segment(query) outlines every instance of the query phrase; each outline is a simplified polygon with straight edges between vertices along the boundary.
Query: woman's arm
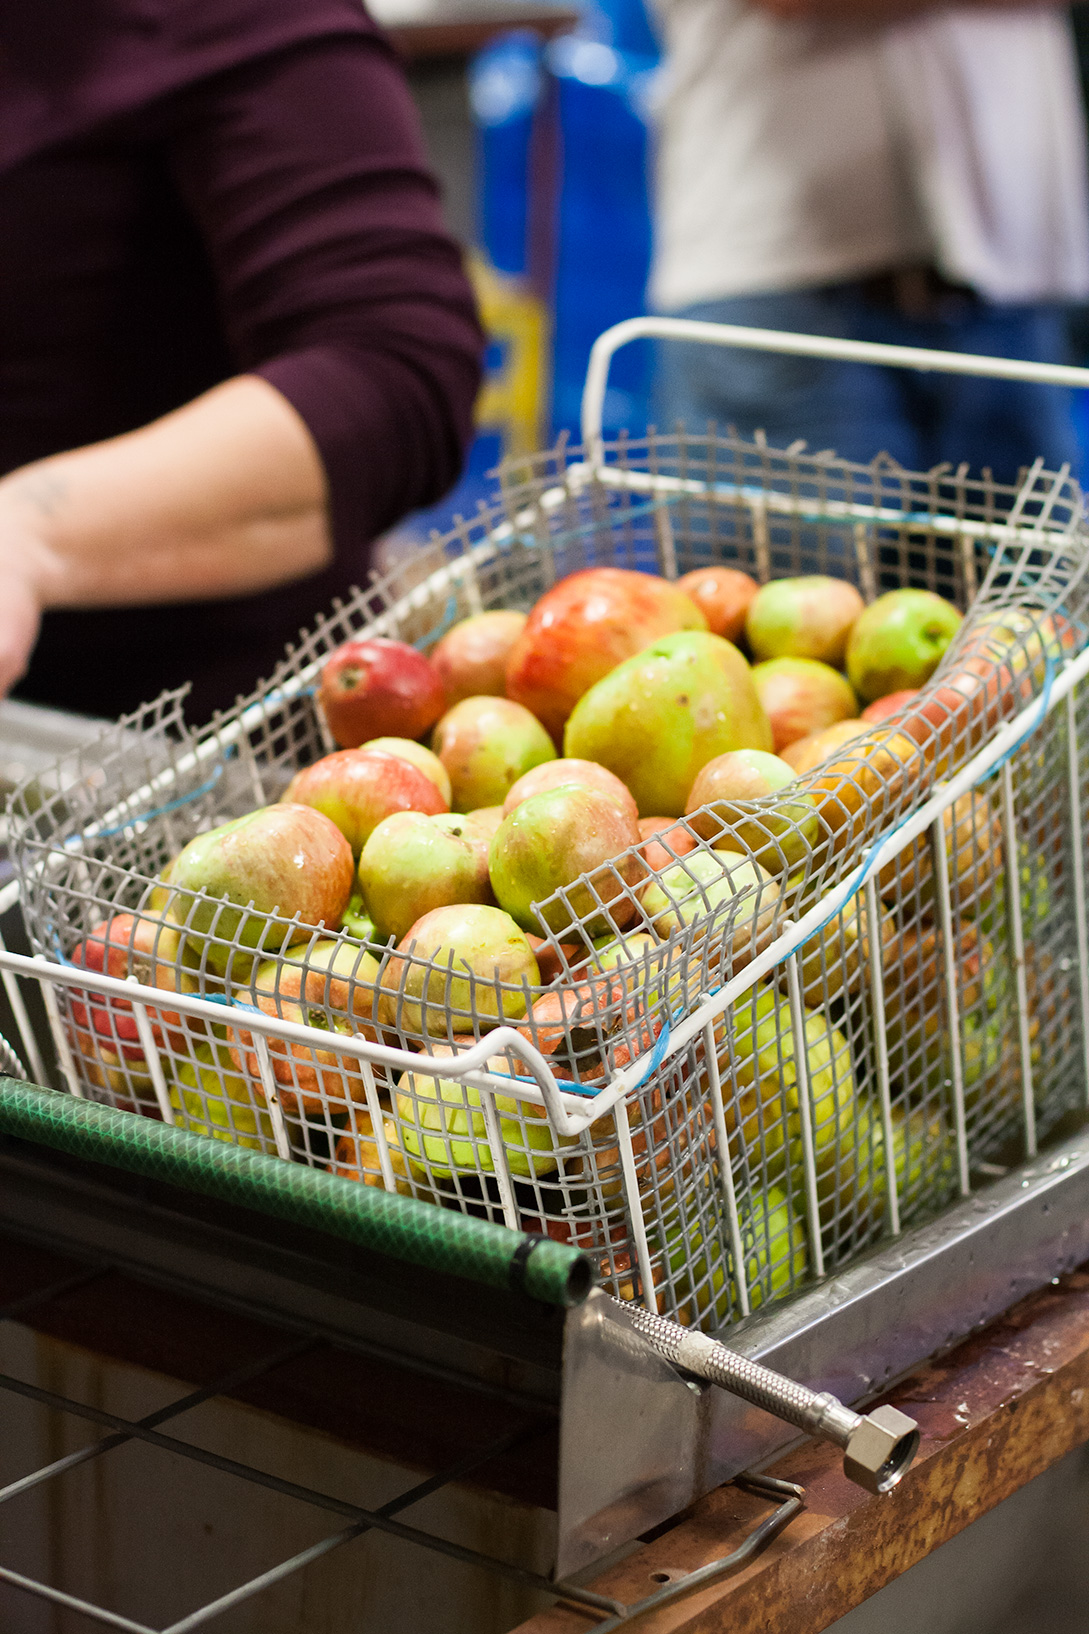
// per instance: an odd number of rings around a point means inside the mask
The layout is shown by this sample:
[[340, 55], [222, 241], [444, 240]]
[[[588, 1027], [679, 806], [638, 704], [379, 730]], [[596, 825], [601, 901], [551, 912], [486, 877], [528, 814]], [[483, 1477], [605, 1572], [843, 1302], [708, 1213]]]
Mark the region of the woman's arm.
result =
[[277, 389], [259, 377], [240, 375], [167, 416], [128, 435], [36, 462], [0, 479], [0, 692], [7, 690], [24, 671], [44, 609], [145, 604], [241, 595], [316, 573], [332, 558], [325, 473], [314, 440], [299, 413]]

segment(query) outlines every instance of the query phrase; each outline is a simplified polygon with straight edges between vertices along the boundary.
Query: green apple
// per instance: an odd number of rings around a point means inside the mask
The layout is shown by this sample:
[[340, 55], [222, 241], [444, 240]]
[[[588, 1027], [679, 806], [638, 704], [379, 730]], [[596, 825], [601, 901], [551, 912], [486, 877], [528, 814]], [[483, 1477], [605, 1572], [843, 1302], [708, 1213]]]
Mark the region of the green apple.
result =
[[[660, 1256], [667, 1268], [679, 1309], [679, 1320], [686, 1325], [722, 1325], [740, 1315], [735, 1270], [724, 1220], [713, 1238], [707, 1241], [698, 1219], [686, 1231], [677, 1212], [666, 1222], [664, 1231], [651, 1236], [652, 1255]], [[783, 1190], [771, 1185], [766, 1191], [754, 1194], [753, 1205], [738, 1212], [750, 1309], [754, 1310], [794, 1290], [808, 1275], [808, 1249], [804, 1220]]]
[[[761, 1161], [766, 1179], [779, 1180], [792, 1145], [801, 1139], [801, 1115], [797, 1076], [797, 1045], [788, 1000], [772, 988], [757, 988], [735, 1006], [731, 1036], [727, 1031], [719, 1065], [728, 1131], [738, 1130], [750, 1161]], [[806, 1059], [814, 1151], [820, 1166], [852, 1130], [858, 1100], [849, 1043], [823, 1011], [806, 1010], [804, 1023]]]
[[216, 974], [243, 980], [253, 963], [253, 950], [260, 944], [263, 957], [276, 952], [299, 927], [272, 923], [264, 916], [275, 913], [286, 921], [296, 917], [306, 925], [339, 925], [355, 882], [351, 847], [333, 821], [308, 805], [281, 803], [254, 811], [199, 835], [189, 842], [172, 864], [169, 917], [204, 948], [206, 963]]
[[190, 1132], [255, 1150], [272, 1151], [275, 1144], [274, 1130], [267, 1110], [255, 1106], [251, 1083], [235, 1072], [231, 1055], [227, 1049], [200, 1042], [193, 1050], [193, 1059], [181, 1062], [169, 1090], [170, 1105], [175, 1109], [175, 1125]]
[[382, 940], [371, 917], [364, 907], [361, 890], [356, 889], [352, 894], [341, 918], [340, 927], [354, 937], [361, 941], [373, 942]]
[[[816, 840], [818, 828], [816, 809], [811, 796], [799, 789], [771, 805], [770, 801], [796, 780], [793, 770], [774, 754], [748, 748], [716, 757], [700, 770], [690, 790], [686, 808], [689, 826], [718, 850], [752, 855], [764, 870], [775, 875], [796, 867], [809, 853]], [[756, 812], [751, 810], [749, 802], [758, 800], [770, 803]]]
[[[643, 889], [640, 899], [643, 911], [659, 938], [664, 941], [715, 914], [718, 932], [731, 938], [727, 953], [736, 965], [758, 952], [773, 920], [779, 889], [777, 883], [751, 858], [700, 850], [691, 853], [656, 877]], [[735, 915], [728, 915], [724, 910], [739, 897], [744, 898]], [[703, 940], [701, 931], [694, 940]]]
[[432, 746], [451, 779], [453, 810], [467, 814], [483, 807], [503, 804], [511, 787], [530, 769], [556, 757], [553, 742], [543, 725], [524, 706], [505, 698], [486, 696], [465, 698], [443, 714], [432, 733]]
[[[828, 1146], [817, 1153], [816, 1172], [821, 1228], [831, 1234], [875, 1230], [881, 1223], [888, 1205], [888, 1175], [883, 1124], [879, 1103], [870, 1097], [858, 1099], [850, 1126], [844, 1130], [838, 1146]], [[956, 1143], [951, 1127], [940, 1110], [907, 1110], [901, 1105], [891, 1109], [895, 1181], [901, 1224], [947, 1204], [957, 1185]], [[798, 1208], [804, 1207], [804, 1157], [800, 1141], [795, 1141], [790, 1150], [791, 1184]]]
[[757, 662], [782, 658], [805, 658], [841, 666], [849, 633], [864, 610], [864, 601], [855, 587], [844, 580], [821, 574], [774, 580], [762, 586], [747, 610], [745, 631], [750, 651]]
[[365, 908], [374, 921], [379, 935], [400, 938], [424, 914], [434, 909], [461, 903], [490, 903], [494, 900], [489, 882], [486, 853], [462, 835], [451, 831], [449, 820], [412, 812], [401, 812], [386, 818], [373, 830], [362, 851], [357, 872]]
[[[591, 938], [628, 921], [637, 912], [633, 891], [643, 872], [636, 850], [640, 841], [637, 818], [609, 794], [586, 785], [571, 783], [533, 794], [516, 805], [498, 828], [489, 847], [488, 868], [496, 900], [522, 928], [537, 934], [553, 931], [558, 937], [580, 925]], [[550, 901], [561, 889], [564, 895]]]
[[846, 663], [848, 677], [855, 692], [867, 704], [889, 693], [925, 686], [962, 623], [962, 616], [948, 600], [928, 590], [906, 588], [885, 593], [863, 611], [851, 631], [847, 646]]
[[708, 761], [728, 751], [745, 748], [772, 749], [771, 730], [756, 693], [747, 662], [730, 642], [702, 631], [686, 631], [661, 638], [612, 670], [579, 698], [564, 730], [564, 756], [596, 761], [614, 773], [635, 797], [641, 816], [681, 816], [695, 776]]
[[449, 1034], [470, 1033], [523, 1017], [526, 1008], [525, 987], [534, 988], [540, 984], [539, 968], [525, 934], [508, 913], [488, 905], [458, 905], [432, 910], [415, 923], [402, 938], [384, 970], [377, 1015], [381, 1024], [420, 1036], [445, 1037]]
[[[495, 1165], [481, 1105], [481, 1091], [460, 1081], [429, 1076], [422, 1070], [404, 1075], [395, 1098], [400, 1142], [409, 1159], [425, 1167], [432, 1180], [446, 1181], [456, 1174], [494, 1173]], [[497, 1094], [494, 1104], [499, 1115], [499, 1130], [511, 1175], [530, 1180], [556, 1172], [563, 1147], [577, 1144], [578, 1137], [557, 1137], [543, 1108]], [[492, 1064], [498, 1072], [510, 1071], [504, 1057]]]

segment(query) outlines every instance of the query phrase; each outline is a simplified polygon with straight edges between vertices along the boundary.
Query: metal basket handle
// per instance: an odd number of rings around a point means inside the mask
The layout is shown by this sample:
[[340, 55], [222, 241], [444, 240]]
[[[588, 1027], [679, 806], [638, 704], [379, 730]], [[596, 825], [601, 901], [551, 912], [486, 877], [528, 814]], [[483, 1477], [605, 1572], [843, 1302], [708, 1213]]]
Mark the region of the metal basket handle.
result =
[[657, 338], [901, 368], [1089, 389], [1089, 368], [910, 347], [657, 316], [643, 316], [622, 321], [599, 335], [591, 350], [581, 407], [581, 430], [587, 458], [591, 466], [603, 463], [602, 413], [611, 359], [617, 350], [638, 338]]

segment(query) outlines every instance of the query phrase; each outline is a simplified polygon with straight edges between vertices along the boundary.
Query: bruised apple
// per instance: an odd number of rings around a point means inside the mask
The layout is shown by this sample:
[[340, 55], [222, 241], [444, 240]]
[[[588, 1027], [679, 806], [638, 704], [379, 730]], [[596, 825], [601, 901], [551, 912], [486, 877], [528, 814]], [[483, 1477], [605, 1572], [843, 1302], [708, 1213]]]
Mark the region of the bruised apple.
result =
[[[355, 877], [351, 846], [333, 821], [307, 804], [281, 803], [256, 810], [193, 838], [180, 853], [172, 868], [169, 916], [191, 938], [209, 938], [203, 949], [207, 966], [222, 976], [231, 962], [235, 978], [247, 971], [258, 943], [266, 955], [280, 949], [297, 927], [269, 922], [264, 916], [274, 914], [310, 925], [338, 926], [349, 901]], [[243, 950], [241, 959], [234, 951], [233, 943]]]
[[743, 636], [748, 609], [760, 587], [751, 576], [740, 570], [720, 565], [712, 565], [686, 574], [677, 580], [677, 588], [689, 596], [705, 617], [709, 631], [736, 644]]
[[441, 638], [431, 653], [431, 661], [441, 681], [448, 707], [468, 697], [485, 695], [504, 696], [506, 692], [506, 670], [512, 649], [526, 627], [527, 615], [516, 611], [499, 610], [482, 612], [460, 621]]
[[401, 812], [384, 819], [371, 833], [360, 856], [358, 875], [364, 904], [380, 936], [400, 938], [425, 912], [459, 903], [488, 903], [493, 900], [488, 875], [487, 852], [460, 833], [451, 830], [451, 815], [434, 817], [415, 812]]
[[638, 822], [638, 811], [630, 791], [614, 774], [596, 762], [572, 758], [561, 758], [544, 763], [528, 772], [513, 785], [504, 802], [503, 815], [508, 816], [522, 801], [535, 794], [567, 784], [573, 784], [596, 789], [611, 796], [628, 812], [633, 822]]
[[658, 638], [678, 631], [707, 629], [705, 616], [680, 588], [659, 577], [622, 568], [590, 568], [562, 579], [539, 599], [509, 657], [506, 679], [507, 696], [532, 711], [559, 743], [564, 725], [579, 699], [611, 670]]
[[592, 760], [606, 766], [631, 790], [641, 815], [659, 814], [683, 815], [689, 790], [699, 769], [717, 755], [739, 748], [771, 749], [771, 730], [756, 693], [748, 664], [735, 647], [721, 638], [702, 631], [689, 631], [664, 637], [614, 669], [580, 698], [564, 730], [564, 755]]
[[[534, 932], [550, 931], [559, 936], [580, 923], [591, 938], [631, 918], [637, 910], [632, 892], [643, 871], [634, 850], [640, 839], [636, 816], [606, 792], [585, 785], [568, 784], [536, 793], [521, 801], [506, 817], [493, 838], [489, 852], [489, 872], [497, 901], [521, 927]], [[565, 894], [557, 900], [551, 900], [560, 889]]]
[[370, 739], [382, 736], [416, 739], [428, 732], [445, 708], [445, 696], [441, 681], [429, 659], [404, 642], [379, 637], [348, 640], [323, 665], [318, 697], [333, 739], [344, 748], [355, 748]]
[[523, 1016], [526, 1007], [525, 986], [539, 986], [539, 969], [525, 934], [506, 911], [488, 905], [459, 905], [432, 910], [410, 927], [383, 972], [378, 1014], [381, 1024], [432, 1038], [471, 1032]]
[[433, 779], [406, 759], [391, 754], [374, 752], [369, 748], [336, 751], [297, 773], [285, 792], [284, 800], [315, 808], [338, 826], [357, 858], [376, 825], [395, 812], [412, 811], [434, 814], [448, 810], [448, 804]]
[[502, 805], [511, 787], [531, 768], [555, 758], [555, 749], [547, 731], [537, 718], [520, 704], [507, 699], [487, 696], [466, 698], [447, 711], [435, 727], [431, 744], [450, 776], [454, 810], [467, 813], [483, 807]]
[[826, 663], [806, 658], [784, 657], [757, 664], [752, 668], [752, 681], [771, 726], [775, 754], [795, 742], [842, 720], [857, 717], [859, 709], [858, 700], [845, 677]]

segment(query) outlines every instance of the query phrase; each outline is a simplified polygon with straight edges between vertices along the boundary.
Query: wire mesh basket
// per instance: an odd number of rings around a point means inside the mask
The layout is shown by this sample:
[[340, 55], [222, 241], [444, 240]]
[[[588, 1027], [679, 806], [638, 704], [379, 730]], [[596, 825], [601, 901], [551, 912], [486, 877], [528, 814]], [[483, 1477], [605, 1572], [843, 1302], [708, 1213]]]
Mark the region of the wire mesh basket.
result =
[[[865, 467], [707, 430], [546, 452], [505, 466], [495, 500], [318, 623], [251, 697], [198, 733], [185, 726], [182, 693], [167, 694], [70, 759], [55, 795], [17, 793], [10, 811], [23, 908], [66, 1082], [73, 1094], [576, 1245], [591, 1254], [607, 1290], [684, 1321], [719, 1328], [833, 1270], [1017, 1161], [1086, 1104], [1089, 1052], [1084, 843], [1089, 795], [1077, 741], [1087, 666], [1086, 551], [1080, 492], [1067, 476], [1032, 468], [1017, 489], [946, 469], [915, 475], [882, 458]], [[814, 571], [852, 579], [866, 600], [899, 585], [934, 589], [969, 614], [915, 707], [860, 735], [776, 798], [679, 818], [656, 854], [633, 849], [538, 906], [540, 938], [480, 975], [442, 947], [383, 943], [180, 891], [159, 876], [192, 835], [280, 798], [295, 771], [335, 748], [315, 697], [321, 663], [349, 635], [389, 635], [427, 649], [458, 619], [492, 607], [527, 608], [559, 577], [602, 563], [675, 576], [715, 561], [768, 578]]]

